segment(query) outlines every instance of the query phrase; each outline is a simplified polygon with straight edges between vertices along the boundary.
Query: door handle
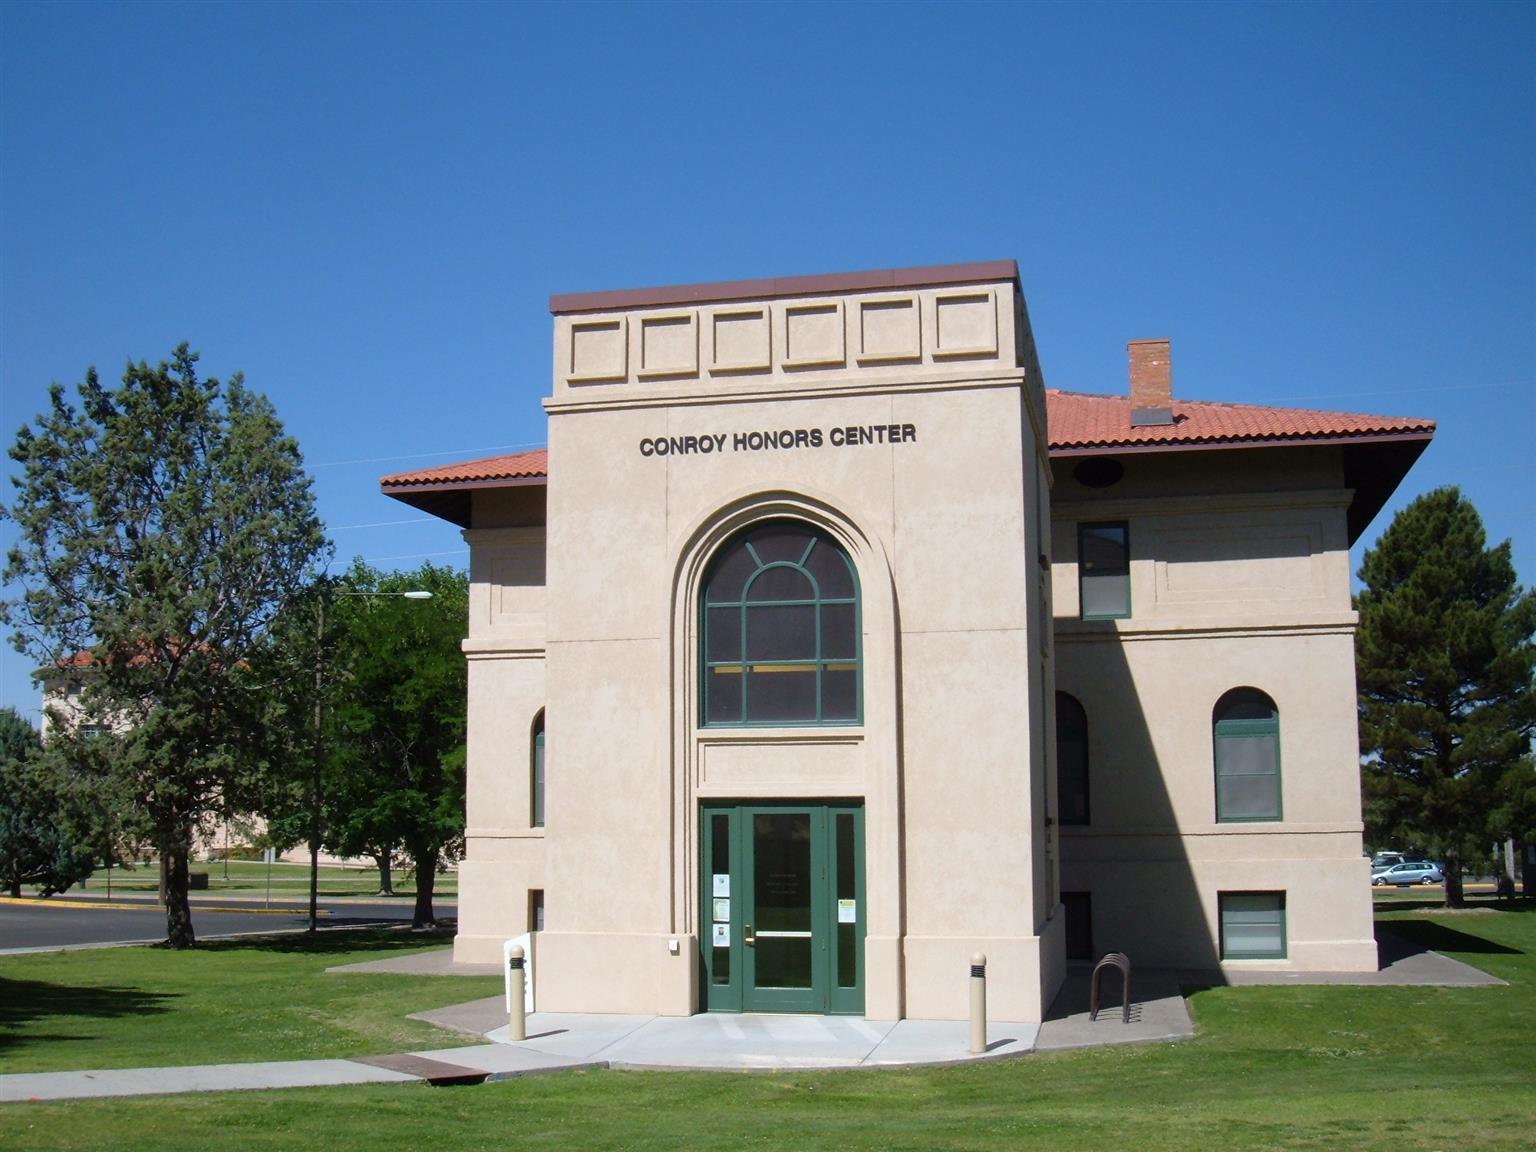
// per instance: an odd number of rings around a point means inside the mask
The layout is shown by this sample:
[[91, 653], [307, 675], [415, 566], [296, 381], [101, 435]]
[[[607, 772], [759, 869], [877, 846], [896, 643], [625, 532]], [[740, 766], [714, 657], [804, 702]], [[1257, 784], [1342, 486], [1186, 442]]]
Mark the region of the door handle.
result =
[[756, 938], [751, 924], [744, 924], [744, 944], [747, 946], [755, 946]]

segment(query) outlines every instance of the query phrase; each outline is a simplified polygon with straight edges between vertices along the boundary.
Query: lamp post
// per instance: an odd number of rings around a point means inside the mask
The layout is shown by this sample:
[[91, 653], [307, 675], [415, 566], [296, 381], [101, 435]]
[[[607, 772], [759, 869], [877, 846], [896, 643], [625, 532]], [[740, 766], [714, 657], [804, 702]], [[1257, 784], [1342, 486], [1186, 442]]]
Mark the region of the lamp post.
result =
[[[323, 733], [323, 688], [325, 617], [325, 595], [318, 602], [317, 617], [315, 667], [314, 740], [310, 795], [310, 880], [308, 933], [316, 933], [318, 924], [318, 858], [321, 835], [321, 801], [324, 740]], [[411, 590], [400, 592], [378, 591], [341, 591], [330, 594], [339, 597], [394, 597], [418, 601], [432, 599], [433, 593], [427, 590]]]

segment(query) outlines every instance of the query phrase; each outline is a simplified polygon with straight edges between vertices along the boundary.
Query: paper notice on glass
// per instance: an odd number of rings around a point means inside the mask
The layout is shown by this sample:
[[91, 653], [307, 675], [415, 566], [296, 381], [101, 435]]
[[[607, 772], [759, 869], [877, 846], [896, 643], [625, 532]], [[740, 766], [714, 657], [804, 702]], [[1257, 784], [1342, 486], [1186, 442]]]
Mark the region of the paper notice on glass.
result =
[[730, 943], [729, 938], [729, 925], [722, 923], [713, 924], [713, 946], [716, 948], [728, 948]]
[[717, 897], [730, 897], [730, 875], [726, 874], [712, 874], [712, 896]]
[[852, 899], [839, 899], [837, 903], [837, 922], [841, 924], [856, 924], [856, 901]]
[[718, 923], [729, 922], [730, 918], [730, 899], [713, 899], [713, 920]]

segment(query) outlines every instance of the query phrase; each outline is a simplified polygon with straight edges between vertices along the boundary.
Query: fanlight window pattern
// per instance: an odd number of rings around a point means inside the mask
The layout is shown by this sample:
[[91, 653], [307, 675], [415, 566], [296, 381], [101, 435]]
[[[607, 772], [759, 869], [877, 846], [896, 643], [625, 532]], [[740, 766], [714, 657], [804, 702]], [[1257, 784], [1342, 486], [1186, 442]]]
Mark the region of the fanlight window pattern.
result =
[[702, 670], [701, 703], [702, 723], [712, 726], [855, 724], [861, 717], [860, 606], [857, 576], [847, 553], [828, 534], [799, 521], [768, 521], [746, 529], [723, 544], [707, 572], [701, 604]]

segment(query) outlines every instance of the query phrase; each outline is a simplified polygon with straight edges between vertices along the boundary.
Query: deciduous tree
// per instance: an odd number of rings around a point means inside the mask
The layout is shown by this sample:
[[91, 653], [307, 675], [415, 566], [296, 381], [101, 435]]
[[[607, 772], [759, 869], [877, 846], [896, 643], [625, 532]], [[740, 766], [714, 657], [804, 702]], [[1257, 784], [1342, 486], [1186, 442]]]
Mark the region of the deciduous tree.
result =
[[1416, 842], [1443, 857], [1446, 865], [1446, 904], [1462, 904], [1462, 859], [1492, 840], [1497, 822], [1522, 807], [1522, 798], [1507, 793], [1523, 778], [1518, 770], [1536, 724], [1536, 643], [1536, 596], [1517, 584], [1508, 541], [1490, 549], [1479, 514], [1454, 486], [1424, 494], [1399, 513], [1364, 559], [1359, 575], [1364, 587], [1356, 600], [1360, 618], [1356, 639], [1360, 725], [1368, 834], [1375, 843]]
[[[411, 859], [416, 875], [415, 927], [434, 924], [433, 892], [437, 867], [461, 851], [465, 816], [465, 745], [467, 674], [461, 643], [468, 627], [467, 582], [464, 573], [426, 563], [413, 572], [382, 574], [358, 563], [349, 571], [343, 587], [355, 594], [336, 598], [334, 619], [346, 676], [338, 681], [337, 720], [333, 757], [336, 819], [328, 842], [343, 853], [377, 853], [399, 844]], [[431, 592], [431, 600], [409, 600], [400, 594], [410, 591]]]
[[251, 713], [241, 695], [250, 690], [246, 661], [275, 613], [303, 587], [328, 550], [298, 448], [263, 395], [247, 390], [238, 375], [225, 382], [197, 376], [197, 356], [184, 344], [160, 365], [129, 364], [118, 388], [105, 387], [93, 368], [78, 387], [78, 407], [54, 384], [48, 410], [20, 430], [10, 454], [22, 466], [8, 514], [21, 530], [4, 575], [26, 591], [5, 607], [5, 620], [17, 628], [13, 643], [44, 666], [89, 651], [93, 670], [83, 703], [88, 711], [121, 729], [110, 760], [167, 866], [167, 942], [181, 948], [194, 942], [188, 897], [188, 860], [194, 829], [212, 813], [243, 772], [241, 719]]

